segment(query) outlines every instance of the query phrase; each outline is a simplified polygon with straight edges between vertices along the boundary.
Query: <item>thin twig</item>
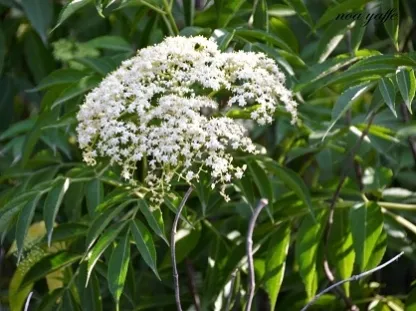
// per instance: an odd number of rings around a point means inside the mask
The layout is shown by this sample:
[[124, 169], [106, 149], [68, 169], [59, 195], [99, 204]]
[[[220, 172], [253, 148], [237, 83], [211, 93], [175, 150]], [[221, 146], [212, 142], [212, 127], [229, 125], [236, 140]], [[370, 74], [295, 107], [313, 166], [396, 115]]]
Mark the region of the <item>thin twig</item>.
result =
[[401, 253], [397, 255], [388, 261], [381, 265], [357, 275], [355, 275], [347, 279], [338, 282], [325, 289], [316, 295], [306, 306], [300, 310], [302, 311], [306, 311], [311, 305], [324, 294], [339, 286], [343, 284], [351, 281], [355, 281], [360, 279], [377, 271], [382, 269], [388, 265], [392, 263], [402, 256], [405, 252], [401, 252]]
[[255, 287], [255, 275], [254, 266], [253, 251], [253, 247], [252, 249], [253, 243], [252, 238], [256, 221], [261, 211], [269, 202], [265, 199], [261, 199], [253, 213], [253, 214], [250, 220], [248, 230], [246, 244], [246, 249], [248, 261], [249, 276], [248, 287], [248, 297], [245, 311], [250, 311], [252, 303], [254, 297]]
[[177, 308], [178, 311], [182, 311], [180, 299], [179, 279], [176, 261], [176, 253], [175, 240], [177, 229], [178, 222], [180, 218], [181, 214], [186, 202], [190, 195], [193, 189], [191, 185], [187, 191], [184, 196], [179, 206], [172, 226], [171, 237], [171, 258], [173, 274], [175, 293], [175, 297]]
[[28, 311], [29, 309], [30, 301], [33, 294], [33, 291], [31, 291], [28, 296], [26, 301], [24, 311]]
[[230, 310], [232, 299], [234, 289], [235, 281], [237, 274], [238, 269], [235, 269], [231, 275], [231, 281], [230, 288], [230, 292], [228, 297], [226, 306], [225, 311], [230, 311]]
[[197, 288], [195, 280], [195, 270], [191, 260], [187, 259], [185, 261], [186, 265], [186, 269], [188, 277], [188, 281], [189, 289], [192, 294], [193, 299], [195, 308], [196, 311], [200, 311], [201, 309], [200, 302], [200, 298], [198, 294]]
[[[342, 174], [337, 187], [333, 195], [329, 208], [329, 215], [325, 238], [325, 257], [323, 262], [325, 275], [330, 282], [333, 283], [336, 281], [335, 277], [330, 268], [328, 260], [328, 246], [334, 220], [335, 205], [345, 181], [347, 176], [348, 169], [348, 165], [346, 165], [343, 170]], [[366, 127], [346, 158], [347, 162], [354, 161], [354, 157], [362, 142], [367, 135], [370, 129], [372, 123], [376, 114], [374, 110], [369, 114], [369, 119]], [[334, 287], [337, 293], [343, 300], [350, 310], [358, 310], [358, 309], [343, 291], [344, 290]]]

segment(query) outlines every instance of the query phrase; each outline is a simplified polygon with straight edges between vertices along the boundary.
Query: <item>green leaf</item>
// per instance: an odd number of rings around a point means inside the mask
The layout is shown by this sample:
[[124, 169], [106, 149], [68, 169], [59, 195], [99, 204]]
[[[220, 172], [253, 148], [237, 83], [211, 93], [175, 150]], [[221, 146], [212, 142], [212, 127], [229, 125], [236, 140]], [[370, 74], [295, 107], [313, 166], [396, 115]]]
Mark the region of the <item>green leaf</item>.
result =
[[108, 266], [108, 279], [109, 289], [115, 299], [118, 311], [119, 302], [123, 289], [127, 274], [130, 258], [130, 251], [129, 234], [126, 234], [117, 245], [114, 249], [111, 255]]
[[265, 289], [269, 297], [271, 309], [271, 311], [274, 311], [277, 299], [283, 279], [285, 270], [285, 264], [290, 242], [290, 233], [291, 229], [290, 222], [285, 222], [280, 224], [278, 229], [271, 235], [265, 262], [265, 274], [262, 281], [265, 283]]
[[0, 77], [2, 74], [6, 53], [6, 47], [7, 49], [6, 43], [6, 39], [3, 31], [1, 27], [0, 29]]
[[383, 229], [383, 216], [380, 207], [374, 201], [369, 203], [361, 203], [352, 207], [350, 211], [350, 223], [356, 257], [355, 262], [361, 271], [363, 272], [368, 264], [370, 258], [379, 237]]
[[15, 108], [14, 107], [14, 99], [15, 93], [13, 85], [13, 80], [8, 77], [0, 77], [0, 131], [6, 130], [12, 122]]
[[131, 46], [126, 40], [121, 37], [117, 36], [102, 36], [93, 39], [85, 43], [86, 44], [90, 47], [94, 48], [103, 49], [126, 52], [132, 52], [133, 50]]
[[55, 62], [53, 56], [51, 52], [44, 44], [39, 36], [33, 31], [26, 31], [24, 34], [24, 44], [23, 49], [26, 65], [30, 68], [30, 73], [36, 83], [38, 83], [51, 72], [55, 69]]
[[104, 3], [105, 0], [95, 0], [95, 4], [98, 14], [103, 18], [105, 18], [104, 13], [103, 15]]
[[31, 23], [33, 27], [39, 35], [44, 43], [48, 42], [47, 41], [47, 31], [51, 24], [53, 16], [53, 5], [52, 1], [46, 0], [39, 1], [25, 0], [21, 0], [20, 3], [26, 15]]
[[394, 72], [397, 68], [397, 66], [391, 65], [368, 65], [370, 66], [360, 67], [361, 68], [354, 67], [350, 68], [350, 69], [335, 76], [323, 85], [324, 86], [344, 85], [344, 87], [348, 87], [355, 86], [359, 84], [363, 84], [370, 81], [374, 80], [378, 80], [386, 75]]
[[390, 109], [393, 113], [396, 118], [397, 118], [397, 114], [395, 109], [395, 105], [396, 91], [395, 86], [393, 82], [389, 77], [384, 77], [386, 78], [381, 79], [378, 84], [378, 87], [383, 98], [385, 102]]
[[71, 99], [83, 94], [88, 91], [97, 86], [101, 80], [101, 78], [96, 76], [87, 76], [78, 81], [78, 82], [71, 85], [62, 92], [53, 104], [51, 108], [52, 109], [57, 106]]
[[0, 141], [13, 138], [14, 137], [27, 132], [32, 129], [35, 124], [36, 120], [34, 119], [25, 119], [27, 120], [20, 121], [12, 125], [5, 131], [0, 135]]
[[[52, 120], [56, 119], [56, 114], [60, 112], [56, 110], [54, 111], [44, 111], [37, 119], [35, 124], [32, 129], [29, 133], [25, 138], [21, 158], [21, 167], [25, 167], [29, 160], [35, 147], [39, 140], [42, 134], [42, 127], [47, 124], [53, 121]], [[60, 90], [52, 90], [47, 92], [43, 98], [41, 105], [43, 107], [47, 106], [59, 96]]]
[[193, 26], [193, 22], [195, 13], [195, 0], [183, 0], [183, 5], [185, 24], [187, 26]]
[[36, 88], [26, 91], [29, 92], [33, 92], [41, 90], [57, 85], [71, 84], [75, 83], [79, 81], [85, 77], [85, 72], [73, 69], [68, 68], [59, 69], [54, 71], [40, 81]]
[[259, 189], [260, 195], [268, 200], [269, 204], [273, 204], [274, 200], [273, 188], [267, 175], [264, 169], [264, 168], [261, 167], [257, 161], [249, 161], [248, 164], [248, 168], [255, 183], [258, 189]]
[[71, 179], [67, 178], [57, 183], [48, 194], [46, 198], [43, 213], [47, 232], [48, 245], [50, 248], [52, 236], [56, 216], [63, 200], [65, 194], [69, 187], [70, 181]]
[[53, 30], [54, 30], [58, 27], [67, 19], [77, 11], [88, 4], [92, 2], [92, 0], [73, 0], [65, 6], [60, 13], [57, 24], [56, 25]]
[[88, 269], [86, 283], [87, 287], [92, 272], [94, 268], [101, 256], [108, 247], [117, 237], [127, 224], [129, 222], [125, 221], [124, 222], [118, 223], [106, 230], [88, 254]]
[[233, 32], [228, 32], [227, 30], [223, 29], [215, 29], [213, 32], [212, 37], [216, 40], [218, 47], [220, 51], [225, 51], [229, 45], [233, 38], [235, 33], [235, 30], [231, 31]]
[[37, 311], [52, 311], [57, 310], [57, 301], [61, 298], [64, 293], [65, 289], [63, 288], [57, 288], [51, 292], [47, 293], [42, 299], [38, 306]]
[[253, 9], [253, 26], [256, 28], [266, 31], [268, 31], [269, 27], [269, 19], [268, 14], [267, 1], [265, 0], [256, 0]]
[[352, 28], [355, 23], [348, 20], [343, 21], [335, 21], [328, 26], [325, 31], [323, 35], [319, 41], [318, 46], [315, 53], [315, 59], [317, 59], [318, 63], [321, 63], [327, 59], [328, 57], [334, 50], [342, 40], [345, 36], [348, 31]]
[[269, 16], [278, 17], [283, 17], [296, 15], [296, 11], [291, 7], [289, 5], [281, 4], [272, 4], [274, 5], [270, 5], [268, 9], [268, 14]]
[[60, 306], [60, 310], [65, 311], [81, 311], [72, 292], [70, 290], [66, 290], [64, 293], [63, 298], [60, 302], [59, 304]]
[[132, 235], [135, 241], [135, 243], [142, 257], [145, 262], [154, 272], [158, 279], [160, 279], [157, 269], [157, 264], [156, 251], [151, 233], [149, 231], [141, 221], [136, 220], [131, 222], [130, 228], [131, 228]]
[[416, 287], [414, 282], [413, 281], [412, 287], [407, 297], [406, 301], [405, 310], [408, 311], [416, 311]]
[[26, 286], [21, 286], [24, 276], [28, 268], [30, 268], [35, 262], [39, 260], [38, 256], [40, 256], [38, 252], [34, 251], [29, 253], [27, 258], [32, 260], [28, 261], [29, 260], [25, 261], [26, 265], [20, 264], [16, 267], [13, 276], [9, 282], [8, 294], [9, 300], [10, 311], [21, 311], [26, 301], [28, 296], [32, 290], [34, 284], [29, 284]]
[[384, 226], [378, 238], [375, 246], [370, 256], [370, 258], [367, 265], [365, 269], [365, 271], [367, 271], [376, 267], [380, 264], [383, 258], [387, 248], [387, 236]]
[[55, 271], [59, 270], [68, 266], [79, 260], [82, 256], [78, 254], [74, 254], [67, 251], [59, 251], [59, 252], [48, 255], [39, 260], [36, 264], [31, 267], [25, 275], [21, 287], [22, 287], [35, 282], [43, 278], [49, 274]]
[[93, 179], [93, 180], [87, 183], [85, 188], [86, 194], [86, 202], [88, 211], [91, 217], [95, 215], [95, 211], [98, 205], [103, 202], [104, 196], [104, 187], [102, 182], [98, 179]]
[[397, 0], [381, 0], [381, 11], [385, 14], [390, 11], [394, 14], [395, 18], [389, 18], [383, 22], [383, 24], [386, 30], [393, 42], [397, 51], [399, 50], [398, 40], [399, 32], [399, 1]]
[[[176, 260], [177, 264], [181, 263], [184, 260], [189, 257], [189, 255], [198, 245], [200, 240], [201, 234], [201, 225], [197, 224], [193, 229], [188, 227], [182, 228], [178, 230], [176, 238]], [[162, 261], [159, 268], [161, 270], [171, 266], [171, 253], [167, 252]]]
[[282, 49], [289, 52], [293, 52], [292, 48], [285, 42], [277, 36], [274, 35], [261, 30], [252, 30], [241, 28], [237, 28], [239, 29], [235, 29], [235, 35], [241, 37], [245, 39], [254, 41], [254, 42], [259, 40], [264, 41]]
[[218, 28], [222, 28], [226, 27], [236, 14], [245, 1], [243, 0], [228, 0], [226, 1], [215, 1], [216, 6], [218, 6], [221, 8], [220, 11], [216, 11], [219, 13], [218, 22]]
[[119, 191], [115, 190], [109, 194], [104, 198], [103, 202], [98, 205], [95, 210], [96, 213], [101, 213], [107, 210], [111, 207], [117, 204], [121, 204], [125, 202], [129, 199], [130, 193], [124, 190]]
[[363, 175], [362, 180], [364, 188], [364, 193], [370, 192], [374, 192], [378, 191], [380, 192], [389, 185], [390, 185], [392, 181], [393, 173], [391, 169], [386, 167], [380, 166], [374, 167], [376, 168], [370, 167], [366, 168]]
[[[288, 44], [292, 49], [294, 51], [298, 52], [299, 48], [299, 45], [298, 40], [289, 25], [287, 21], [278, 18], [272, 17], [269, 21], [270, 26], [269, 27], [269, 32], [270, 32], [278, 36]], [[296, 53], [295, 55], [294, 53], [293, 57], [297, 57]]]
[[88, 229], [88, 226], [84, 224], [76, 223], [70, 223], [66, 222], [68, 223], [63, 223], [54, 228], [53, 235], [51, 242], [51, 243], [56, 242], [69, 241], [81, 236], [85, 236]]
[[[337, 279], [342, 280], [349, 278], [352, 274], [354, 266], [355, 254], [353, 247], [353, 243], [352, 236], [349, 224], [348, 211], [347, 209], [342, 209], [338, 210], [335, 210], [333, 223], [328, 243], [328, 252], [330, 265], [334, 268], [335, 274]], [[343, 284], [346, 295], [349, 296], [349, 282]]]
[[89, 230], [87, 236], [86, 240], [87, 250], [89, 250], [98, 238], [99, 236], [113, 219], [121, 213], [123, 209], [131, 203], [131, 200], [119, 205], [119, 206], [108, 209], [101, 214], [97, 215], [93, 220]]
[[[350, 41], [351, 49], [355, 54], [357, 52], [360, 46], [366, 30], [366, 26], [364, 26], [365, 20], [363, 19], [364, 20], [360, 20], [356, 21], [355, 25], [351, 31], [351, 37]], [[363, 11], [364, 15], [365, 11]]]
[[314, 219], [314, 215], [312, 201], [309, 190], [302, 179], [294, 172], [286, 168], [281, 166], [276, 162], [272, 160], [266, 160], [265, 163], [269, 170], [273, 172], [278, 179], [279, 179], [301, 199], [308, 208], [310, 212], [312, 219]]
[[328, 23], [329, 21], [334, 20], [337, 18], [338, 14], [343, 14], [347, 13], [352, 10], [359, 9], [372, 0], [347, 0], [340, 3], [338, 3], [325, 11], [325, 12], [319, 20], [316, 25], [316, 28], [319, 28]]
[[327, 219], [325, 211], [321, 211], [316, 217], [317, 221], [315, 222], [313, 218], [309, 214], [304, 217], [297, 233], [297, 239], [295, 247], [295, 253], [297, 262], [299, 266], [299, 272], [303, 281], [308, 300], [312, 299], [316, 293], [318, 286], [317, 259], [317, 255], [318, 249]]
[[325, 84], [325, 83], [330, 77], [341, 69], [353, 63], [359, 59], [358, 57], [350, 57], [344, 55], [333, 58], [327, 60], [322, 63], [317, 63], [311, 66], [301, 77], [298, 83], [294, 88], [295, 91], [299, 91], [303, 90], [307, 91], [316, 89], [316, 88]]
[[85, 287], [87, 275], [87, 264], [83, 263], [80, 267], [78, 276], [76, 280], [77, 287], [80, 298], [80, 302], [84, 310], [98, 311], [102, 311], [102, 301], [100, 285], [97, 275], [94, 273], [92, 273], [91, 278], [91, 282]]
[[152, 211], [145, 200], [140, 200], [139, 203], [140, 209], [146, 219], [147, 222], [151, 229], [169, 245], [169, 243], [166, 237], [165, 233], [163, 217], [160, 208], [153, 208]]
[[412, 109], [411, 105], [414, 97], [415, 96], [416, 86], [416, 82], [414, 73], [413, 69], [409, 68], [401, 68], [396, 74], [396, 80], [398, 88], [403, 99], [409, 111], [412, 113]]
[[363, 84], [351, 87], [341, 94], [341, 95], [336, 102], [332, 110], [332, 114], [331, 123], [326, 132], [323, 138], [324, 139], [329, 132], [338, 121], [350, 108], [356, 102], [360, 99], [363, 94], [368, 91], [371, 86], [368, 82]]
[[408, 126], [404, 126], [397, 131], [397, 136], [402, 138], [406, 138], [410, 136], [416, 135], [416, 125], [406, 125]]
[[180, 36], [189, 37], [193, 36], [202, 35], [208, 36], [210, 35], [212, 30], [209, 28], [205, 28], [193, 26], [189, 27], [185, 27], [182, 29], [181, 29], [179, 34]]
[[[369, 57], [366, 57], [354, 64], [349, 68], [353, 69], [370, 68], [369, 65], [393, 65], [397, 67], [400, 66], [416, 66], [416, 62], [414, 58], [404, 54], [396, 54], [392, 55], [373, 55]], [[373, 67], [376, 68], [378, 67]]]
[[302, 0], [285, 0], [285, 1], [296, 13], [301, 19], [304, 22], [311, 28], [313, 28], [313, 21], [306, 6]]
[[75, 58], [74, 60], [90, 68], [101, 75], [104, 76], [111, 72], [115, 70], [117, 66], [116, 62], [110, 57], [95, 58], [91, 58], [85, 57], [83, 58]]
[[16, 243], [18, 251], [18, 261], [19, 261], [23, 252], [24, 243], [28, 230], [33, 218], [37, 204], [41, 197], [41, 193], [32, 200], [27, 203], [20, 212], [17, 221], [15, 238], [16, 236]]
[[7, 232], [12, 224], [14, 224], [14, 220], [16, 216], [23, 207], [25, 203], [20, 203], [22, 204], [17, 204], [9, 208], [2, 208], [0, 211], [0, 232], [2, 232], [2, 234], [0, 242], [3, 242], [4, 236]]

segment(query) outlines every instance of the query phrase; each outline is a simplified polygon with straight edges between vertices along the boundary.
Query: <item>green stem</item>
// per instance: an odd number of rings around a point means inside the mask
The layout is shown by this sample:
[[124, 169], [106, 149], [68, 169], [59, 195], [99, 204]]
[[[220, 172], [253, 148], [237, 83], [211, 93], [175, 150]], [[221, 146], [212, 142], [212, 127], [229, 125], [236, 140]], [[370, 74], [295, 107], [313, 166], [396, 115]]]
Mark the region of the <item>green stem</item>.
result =
[[403, 217], [399, 215], [397, 215], [391, 212], [384, 208], [382, 208], [382, 212], [387, 215], [388, 215], [398, 223], [416, 235], [416, 227], [414, 224]]
[[172, 7], [168, 2], [167, 0], [163, 0], [164, 5], [165, 7], [165, 11], [168, 17], [170, 23], [174, 32], [174, 34], [178, 35], [179, 33], [179, 29], [178, 29], [174, 18], [172, 14]]
[[142, 4], [148, 7], [162, 15], [165, 15], [166, 13], [166, 12], [155, 6], [145, 1], [141, 1]]

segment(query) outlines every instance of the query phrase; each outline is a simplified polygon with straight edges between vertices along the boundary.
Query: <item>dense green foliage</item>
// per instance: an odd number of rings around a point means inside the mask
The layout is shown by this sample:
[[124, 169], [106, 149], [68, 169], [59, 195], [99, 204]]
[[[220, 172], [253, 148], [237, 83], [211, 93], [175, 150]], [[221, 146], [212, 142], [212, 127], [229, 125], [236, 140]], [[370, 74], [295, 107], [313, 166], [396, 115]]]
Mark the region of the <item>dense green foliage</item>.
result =
[[[176, 310], [170, 261], [169, 234], [177, 208], [188, 186], [177, 184], [160, 209], [150, 210], [146, 199], [120, 178], [120, 168], [103, 163], [95, 167], [85, 166], [76, 142], [76, 114], [85, 94], [138, 49], [160, 42], [167, 35], [214, 37], [221, 49], [262, 51], [274, 59], [287, 76], [287, 86], [295, 92], [299, 108], [299, 122], [291, 126], [289, 114], [282, 109], [276, 112], [274, 122], [266, 126], [255, 126], [250, 132], [252, 139], [264, 148], [264, 154], [250, 157], [236, 156], [237, 161], [249, 165], [243, 179], [227, 189], [232, 201], [226, 203], [216, 190], [212, 191], [207, 177], [195, 185], [179, 226], [176, 251], [184, 310], [195, 304], [201, 310], [242, 310], [246, 301], [247, 277], [246, 237], [251, 213], [261, 198], [268, 198], [269, 204], [260, 215], [253, 236], [256, 279], [256, 294], [252, 310], [299, 310], [321, 290], [330, 285], [330, 273], [323, 268], [326, 262], [338, 281], [375, 267], [401, 251], [405, 253], [400, 261], [358, 282], [344, 284], [339, 291], [323, 295], [310, 310], [344, 310], [348, 301], [363, 310], [416, 310], [416, 291], [412, 291], [416, 255], [416, 139], [415, 117], [411, 114], [416, 85], [414, 70], [416, 63], [414, 48], [416, 9], [412, 0], [324, 0], [250, 0], [182, 0], [73, 0], [0, 0], [0, 310], [21, 311], [31, 291], [30, 310]], [[394, 8], [399, 17], [382, 22], [374, 17], [371, 21], [336, 18], [342, 12], [385, 13]], [[250, 111], [235, 109], [226, 114], [233, 118], [248, 118]], [[145, 163], [139, 162], [136, 177], [141, 183], [146, 173]]]

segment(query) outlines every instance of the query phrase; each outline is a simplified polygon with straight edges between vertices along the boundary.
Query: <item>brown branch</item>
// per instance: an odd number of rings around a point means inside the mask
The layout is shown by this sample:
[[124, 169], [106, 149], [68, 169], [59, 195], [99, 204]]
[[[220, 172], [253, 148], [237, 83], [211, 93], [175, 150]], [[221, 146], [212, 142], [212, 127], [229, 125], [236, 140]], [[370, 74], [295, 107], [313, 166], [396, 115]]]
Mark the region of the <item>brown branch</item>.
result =
[[184, 196], [179, 206], [172, 226], [171, 237], [171, 258], [173, 274], [175, 294], [175, 299], [178, 311], [182, 311], [180, 299], [179, 279], [176, 260], [176, 251], [175, 240], [177, 229], [177, 227], [181, 214], [186, 202], [190, 195], [193, 189], [191, 185], [187, 191]]
[[362, 174], [363, 174], [362, 169], [360, 163], [356, 160], [354, 160], [354, 169], [356, 177], [360, 192], [363, 192], [364, 188], [364, 186], [362, 178], [363, 177]]
[[201, 309], [200, 302], [200, 298], [198, 294], [197, 288], [195, 280], [195, 270], [191, 260], [190, 259], [186, 259], [185, 261], [186, 265], [186, 269], [188, 277], [188, 286], [193, 298], [195, 309], [196, 311], [200, 311]]
[[249, 275], [248, 288], [248, 296], [247, 300], [246, 311], [251, 311], [252, 302], [254, 297], [255, 287], [255, 275], [254, 266], [253, 251], [253, 247], [252, 249], [253, 243], [252, 238], [256, 221], [259, 215], [262, 210], [269, 202], [265, 199], [261, 199], [253, 213], [253, 214], [250, 220], [248, 230], [246, 242], [246, 250], [247, 254]]
[[[335, 204], [340, 195], [340, 192], [343, 186], [347, 176], [349, 164], [344, 167], [344, 168], [337, 187], [333, 195], [329, 208], [329, 216], [327, 225], [326, 230], [325, 241], [324, 268], [325, 274], [328, 280], [332, 283], [336, 281], [335, 277], [330, 268], [328, 260], [328, 246], [334, 220]], [[360, 137], [347, 156], [346, 161], [349, 162], [354, 161], [354, 157], [362, 142], [367, 135], [370, 129], [372, 123], [376, 114], [374, 110], [370, 113], [369, 120], [367, 126], [363, 131]], [[343, 300], [350, 310], [360, 310], [353, 303], [345, 294], [342, 289], [335, 287], [333, 288], [337, 293]]]
[[301, 311], [305, 311], [320, 297], [324, 294], [332, 290], [345, 283], [352, 281], [356, 281], [362, 278], [382, 269], [400, 258], [404, 253], [405, 252], [401, 252], [401, 253], [397, 255], [388, 261], [383, 264], [380, 265], [373, 269], [364, 272], [358, 275], [354, 275], [348, 279], [342, 280], [336, 283], [325, 289], [316, 295], [305, 307], [301, 309]]

